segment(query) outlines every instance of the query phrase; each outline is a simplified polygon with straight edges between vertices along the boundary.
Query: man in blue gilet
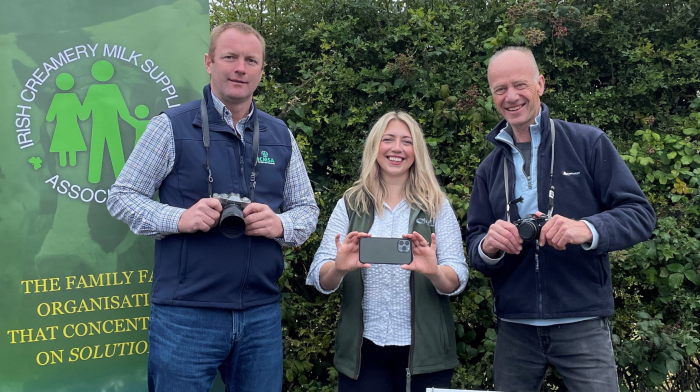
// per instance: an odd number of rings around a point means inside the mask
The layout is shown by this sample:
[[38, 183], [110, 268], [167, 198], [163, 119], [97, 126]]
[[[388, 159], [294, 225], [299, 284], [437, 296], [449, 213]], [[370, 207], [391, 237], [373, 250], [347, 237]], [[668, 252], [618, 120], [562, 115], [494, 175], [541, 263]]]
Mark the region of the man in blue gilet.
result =
[[504, 118], [486, 137], [496, 147], [477, 169], [468, 212], [468, 253], [474, 267], [492, 280], [498, 328], [493, 369], [494, 384], [498, 391], [534, 392], [539, 390], [548, 367], [553, 366], [560, 372], [570, 392], [613, 392], [619, 390], [610, 330], [607, 317], [614, 313], [614, 304], [608, 252], [630, 247], [650, 237], [655, 224], [655, 214], [628, 168], [604, 132], [591, 126], [553, 119], [547, 106], [539, 101], [546, 84], [529, 49], [513, 47], [496, 52], [489, 62], [488, 81], [497, 110]]
[[[283, 122], [257, 109], [252, 97], [261, 79], [265, 55], [265, 40], [255, 29], [243, 23], [226, 23], [215, 28], [211, 34], [209, 51], [205, 56], [205, 67], [212, 80], [204, 89], [203, 98], [169, 110], [152, 119], [111, 189], [107, 204], [112, 215], [128, 224], [134, 233], [156, 237], [149, 339], [148, 379], [150, 391], [208, 392], [218, 371], [228, 390], [257, 392], [280, 391], [282, 386], [282, 347], [278, 281], [284, 266], [281, 247], [301, 245], [315, 229], [319, 210], [295, 139]], [[160, 202], [151, 200], [157, 190]]]

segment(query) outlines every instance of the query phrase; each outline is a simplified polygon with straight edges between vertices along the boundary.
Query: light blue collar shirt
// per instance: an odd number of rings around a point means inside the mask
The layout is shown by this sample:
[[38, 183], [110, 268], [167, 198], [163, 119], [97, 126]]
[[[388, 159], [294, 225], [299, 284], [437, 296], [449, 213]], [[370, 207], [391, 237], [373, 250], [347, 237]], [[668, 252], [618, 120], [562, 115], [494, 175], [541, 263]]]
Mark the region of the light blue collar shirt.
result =
[[[511, 149], [515, 170], [515, 194], [511, 196], [511, 200], [520, 197], [524, 199], [517, 204], [520, 217], [524, 217], [527, 214], [533, 214], [538, 211], [537, 184], [538, 150], [542, 138], [540, 125], [541, 115], [541, 110], [535, 120], [535, 124], [530, 125], [531, 145], [531, 157], [530, 171], [525, 174], [524, 167], [524, 160], [520, 152], [515, 146], [513, 138], [508, 132], [511, 126], [508, 123], [505, 128], [501, 130], [496, 139], [509, 145]], [[542, 211], [544, 214], [548, 211]]]

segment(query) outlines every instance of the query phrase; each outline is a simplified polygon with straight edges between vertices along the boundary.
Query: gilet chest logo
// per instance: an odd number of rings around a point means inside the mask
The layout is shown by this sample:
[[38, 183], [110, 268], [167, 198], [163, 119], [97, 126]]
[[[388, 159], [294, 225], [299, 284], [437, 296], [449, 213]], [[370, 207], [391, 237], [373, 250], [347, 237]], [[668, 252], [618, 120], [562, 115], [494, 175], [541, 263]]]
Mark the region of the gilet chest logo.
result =
[[415, 220], [417, 224], [427, 225], [430, 227], [434, 227], [435, 225], [435, 224], [434, 220], [430, 219], [431, 220], [424, 218], [419, 218]]
[[257, 162], [263, 164], [268, 164], [275, 165], [275, 163], [274, 159], [268, 156], [268, 152], [266, 151], [261, 151], [261, 156], [260, 156], [257, 158]]

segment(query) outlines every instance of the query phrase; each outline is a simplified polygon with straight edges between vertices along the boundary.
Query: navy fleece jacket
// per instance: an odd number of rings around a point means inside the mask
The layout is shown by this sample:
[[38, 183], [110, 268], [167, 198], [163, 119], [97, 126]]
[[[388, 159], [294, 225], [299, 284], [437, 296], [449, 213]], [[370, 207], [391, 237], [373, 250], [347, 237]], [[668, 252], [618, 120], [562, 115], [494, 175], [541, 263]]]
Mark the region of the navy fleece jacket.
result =
[[[509, 146], [494, 139], [507, 122], [502, 121], [486, 137], [496, 147], [480, 165], [475, 176], [468, 214], [467, 244], [469, 256], [474, 267], [492, 279], [495, 301], [495, 311], [498, 317], [517, 319], [542, 319], [612, 315], [614, 309], [608, 252], [627, 248], [650, 237], [655, 225], [655, 213], [626, 165], [605, 133], [591, 126], [554, 120], [556, 128], [553, 186], [555, 190], [553, 215], [560, 215], [572, 219], [584, 219], [593, 225], [600, 235], [598, 248], [586, 251], [579, 245], [568, 245], [563, 252], [546, 245], [539, 250], [539, 269], [535, 269], [535, 243], [525, 243], [519, 255], [506, 254], [495, 266], [484, 262], [479, 255], [478, 246], [492, 224], [500, 219], [505, 220], [506, 206], [503, 166], [504, 158], [509, 168], [510, 200], [514, 199], [515, 170]], [[548, 189], [551, 159], [551, 133], [548, 107], [542, 103], [541, 131], [542, 135], [538, 153], [538, 206], [540, 211], [547, 212]], [[511, 222], [520, 219], [515, 203], [511, 208]]]

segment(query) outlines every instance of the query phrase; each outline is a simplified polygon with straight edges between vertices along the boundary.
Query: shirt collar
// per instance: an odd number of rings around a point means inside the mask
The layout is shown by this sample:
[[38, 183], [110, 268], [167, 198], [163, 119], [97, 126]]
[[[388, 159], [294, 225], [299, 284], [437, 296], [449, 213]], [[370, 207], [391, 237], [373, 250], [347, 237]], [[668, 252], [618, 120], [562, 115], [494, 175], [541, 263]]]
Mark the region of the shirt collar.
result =
[[215, 108], [220, 115], [226, 122], [230, 127], [237, 130], [237, 126], [244, 124], [253, 116], [254, 106], [251, 102], [250, 110], [247, 116], [242, 119], [234, 126], [231, 113], [225, 106], [223, 102], [212, 92], [212, 99], [214, 103]]
[[[535, 119], [535, 123], [529, 126], [531, 138], [534, 141], [535, 138], [540, 139], [541, 129], [540, 121], [541, 121], [542, 110], [540, 107], [540, 111]], [[506, 125], [499, 133], [496, 138], [497, 140], [506, 141], [510, 144], [514, 144], [515, 142], [512, 136], [512, 130], [510, 124], [506, 122]]]

